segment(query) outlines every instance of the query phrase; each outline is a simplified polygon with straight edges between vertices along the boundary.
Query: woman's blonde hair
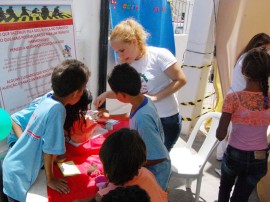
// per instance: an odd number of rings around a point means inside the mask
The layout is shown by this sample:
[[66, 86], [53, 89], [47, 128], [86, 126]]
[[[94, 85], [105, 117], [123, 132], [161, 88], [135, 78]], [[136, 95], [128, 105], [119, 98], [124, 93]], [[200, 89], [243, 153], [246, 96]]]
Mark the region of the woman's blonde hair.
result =
[[119, 41], [130, 44], [135, 37], [136, 41], [137, 39], [138, 47], [142, 55], [144, 55], [146, 51], [146, 40], [149, 35], [149, 33], [145, 31], [142, 25], [132, 18], [129, 18], [125, 20], [120, 22], [112, 31], [110, 35], [110, 41]]

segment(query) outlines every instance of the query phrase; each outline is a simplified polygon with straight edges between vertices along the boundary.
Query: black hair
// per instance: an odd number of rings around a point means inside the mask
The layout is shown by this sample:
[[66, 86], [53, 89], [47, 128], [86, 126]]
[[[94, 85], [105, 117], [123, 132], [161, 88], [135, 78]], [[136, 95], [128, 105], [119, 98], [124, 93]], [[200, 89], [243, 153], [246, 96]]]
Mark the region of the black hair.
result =
[[84, 123], [82, 124], [86, 124], [85, 116], [89, 107], [89, 106], [92, 102], [92, 97], [91, 92], [87, 89], [85, 89], [80, 99], [76, 104], [72, 105], [68, 105], [64, 108], [66, 108], [66, 117], [64, 125], [64, 128], [68, 133], [69, 134], [73, 126], [73, 123], [77, 120], [83, 121]]
[[56, 66], [52, 74], [51, 80], [52, 86], [52, 88], [55, 94], [60, 97], [65, 97], [77, 90], [81, 90], [86, 83], [87, 83], [90, 76], [90, 72], [88, 68], [81, 62], [75, 59], [71, 59], [67, 60], [64, 60], [63, 62]]
[[134, 186], [119, 187], [113, 190], [112, 190], [107, 194], [102, 197], [100, 202], [149, 202], [151, 201], [149, 196], [147, 192], [143, 189], [141, 188], [137, 185], [132, 185]]
[[268, 78], [270, 75], [270, 55], [264, 50], [258, 50], [254, 49], [250, 51], [249, 51], [246, 56], [243, 62], [242, 70], [242, 74], [252, 81], [258, 81], [260, 84], [264, 98], [264, 109], [268, 109], [268, 105], [269, 99], [268, 94], [269, 86], [268, 82]]
[[99, 154], [102, 164], [103, 162], [104, 173], [109, 180], [111, 182], [117, 185], [122, 185], [127, 182], [131, 180], [134, 176], [138, 175], [138, 172], [146, 160], [146, 147], [144, 142], [137, 131], [127, 128], [123, 128], [117, 131], [116, 131], [109, 136], [104, 142], [100, 150], [100, 154]]
[[126, 63], [122, 64], [120, 64], [114, 67], [109, 77], [108, 82], [113, 92], [114, 91], [116, 93], [120, 92], [125, 93], [132, 96], [136, 96], [139, 95], [141, 87], [141, 80], [140, 75], [133, 67]]

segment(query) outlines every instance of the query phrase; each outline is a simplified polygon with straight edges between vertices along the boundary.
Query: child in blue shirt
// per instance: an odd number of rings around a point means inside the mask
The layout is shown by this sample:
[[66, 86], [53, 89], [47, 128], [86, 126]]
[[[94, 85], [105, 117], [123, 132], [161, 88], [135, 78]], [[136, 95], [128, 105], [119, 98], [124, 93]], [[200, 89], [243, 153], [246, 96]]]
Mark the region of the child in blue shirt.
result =
[[29, 120], [37, 106], [44, 100], [48, 97], [52, 96], [52, 92], [49, 92], [42, 96], [35, 99], [25, 108], [11, 115], [12, 121], [12, 129], [13, 129], [7, 140], [7, 142], [10, 148], [15, 144], [18, 139], [25, 129]]
[[[161, 122], [156, 109], [152, 101], [144, 95], [140, 93], [141, 85], [141, 81], [139, 73], [132, 67], [128, 64], [122, 64], [115, 66], [108, 80], [108, 82], [117, 99], [122, 102], [126, 103], [130, 103], [132, 107], [130, 114], [130, 128], [137, 130], [144, 141], [146, 145], [147, 151], [147, 160], [144, 166], [152, 172], [156, 178], [157, 181], [164, 191], [165, 189], [166, 191], [169, 180], [171, 172], [171, 164], [168, 152], [164, 144], [164, 134]], [[113, 115], [110, 115], [104, 112], [100, 114], [105, 118], [114, 117]], [[125, 115], [117, 115], [117, 117], [122, 116], [128, 116], [124, 114]]]
[[66, 115], [65, 105], [73, 105], [79, 101], [89, 79], [90, 73], [87, 67], [81, 62], [71, 59], [73, 60], [66, 60], [59, 64], [53, 71], [51, 79], [53, 93], [42, 101], [36, 108], [22, 134], [16, 143], [9, 151], [3, 162], [3, 180], [4, 192], [11, 201], [16, 201], [25, 202], [27, 192], [36, 179], [38, 175], [40, 168], [44, 165], [46, 176], [47, 186], [61, 193], [68, 193], [69, 189], [65, 180], [54, 177], [52, 168], [53, 160], [55, 155], [60, 155], [65, 153], [64, 131], [63, 127]]
[[[52, 96], [53, 92], [54, 91], [51, 91], [42, 96], [35, 99], [26, 107], [23, 109], [11, 115], [12, 121], [12, 129], [11, 133], [8, 138], [7, 142], [10, 148], [14, 145], [25, 129], [29, 120], [37, 106], [48, 97]], [[85, 116], [89, 108], [89, 104], [92, 102], [92, 98], [91, 93], [89, 90], [85, 89], [80, 99], [77, 103], [73, 105], [69, 105], [65, 106], [66, 112], [66, 117], [65, 121], [64, 128], [66, 132], [66, 136], [69, 136], [70, 131], [74, 127], [72, 127], [74, 122], [80, 119], [84, 120], [84, 122], [86, 125]]]

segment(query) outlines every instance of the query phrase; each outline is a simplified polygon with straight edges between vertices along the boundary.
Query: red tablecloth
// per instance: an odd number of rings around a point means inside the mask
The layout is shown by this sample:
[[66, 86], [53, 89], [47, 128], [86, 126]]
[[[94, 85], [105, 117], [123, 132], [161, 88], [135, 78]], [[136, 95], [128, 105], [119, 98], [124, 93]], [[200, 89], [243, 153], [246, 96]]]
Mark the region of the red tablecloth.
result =
[[114, 125], [113, 130], [108, 131], [108, 133], [93, 139], [77, 147], [70, 144], [66, 144], [66, 150], [67, 150], [66, 154], [67, 158], [66, 161], [72, 160], [77, 166], [81, 172], [81, 174], [67, 177], [63, 177], [61, 172], [57, 165], [54, 165], [54, 175], [59, 178], [64, 178], [68, 183], [70, 190], [69, 194], [61, 194], [56, 191], [49, 188], [47, 189], [48, 193], [48, 198], [49, 202], [61, 202], [59, 201], [67, 202], [71, 202], [77, 199], [80, 199], [92, 197], [97, 193], [98, 189], [95, 184], [95, 177], [91, 177], [87, 175], [87, 170], [92, 163], [97, 164], [99, 169], [99, 170], [103, 171], [102, 166], [98, 155], [102, 144], [106, 138], [113, 132], [119, 129], [124, 127], [128, 127], [130, 121], [126, 120], [121, 120], [118, 124]]

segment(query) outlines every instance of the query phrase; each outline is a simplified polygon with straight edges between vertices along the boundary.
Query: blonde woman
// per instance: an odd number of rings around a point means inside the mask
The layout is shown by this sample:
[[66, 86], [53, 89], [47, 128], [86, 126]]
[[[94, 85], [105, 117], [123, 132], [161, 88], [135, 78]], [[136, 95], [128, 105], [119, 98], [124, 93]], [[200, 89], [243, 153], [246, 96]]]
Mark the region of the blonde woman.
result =
[[[174, 55], [168, 50], [164, 48], [155, 47], [146, 45], [146, 41], [148, 34], [140, 24], [133, 19], [128, 19], [119, 23], [113, 30], [110, 36], [110, 42], [111, 46], [118, 54], [120, 63], [128, 63], [140, 73], [142, 84], [141, 92], [150, 98], [154, 103], [156, 107], [163, 126], [165, 136], [165, 140], [164, 144], [169, 152], [176, 142], [180, 134], [182, 122], [181, 121], [181, 117], [179, 113], [178, 101], [175, 94], [178, 90], [186, 84], [186, 78]], [[97, 108], [108, 98], [115, 98], [115, 94], [111, 91], [107, 91], [98, 96], [94, 103]]]

